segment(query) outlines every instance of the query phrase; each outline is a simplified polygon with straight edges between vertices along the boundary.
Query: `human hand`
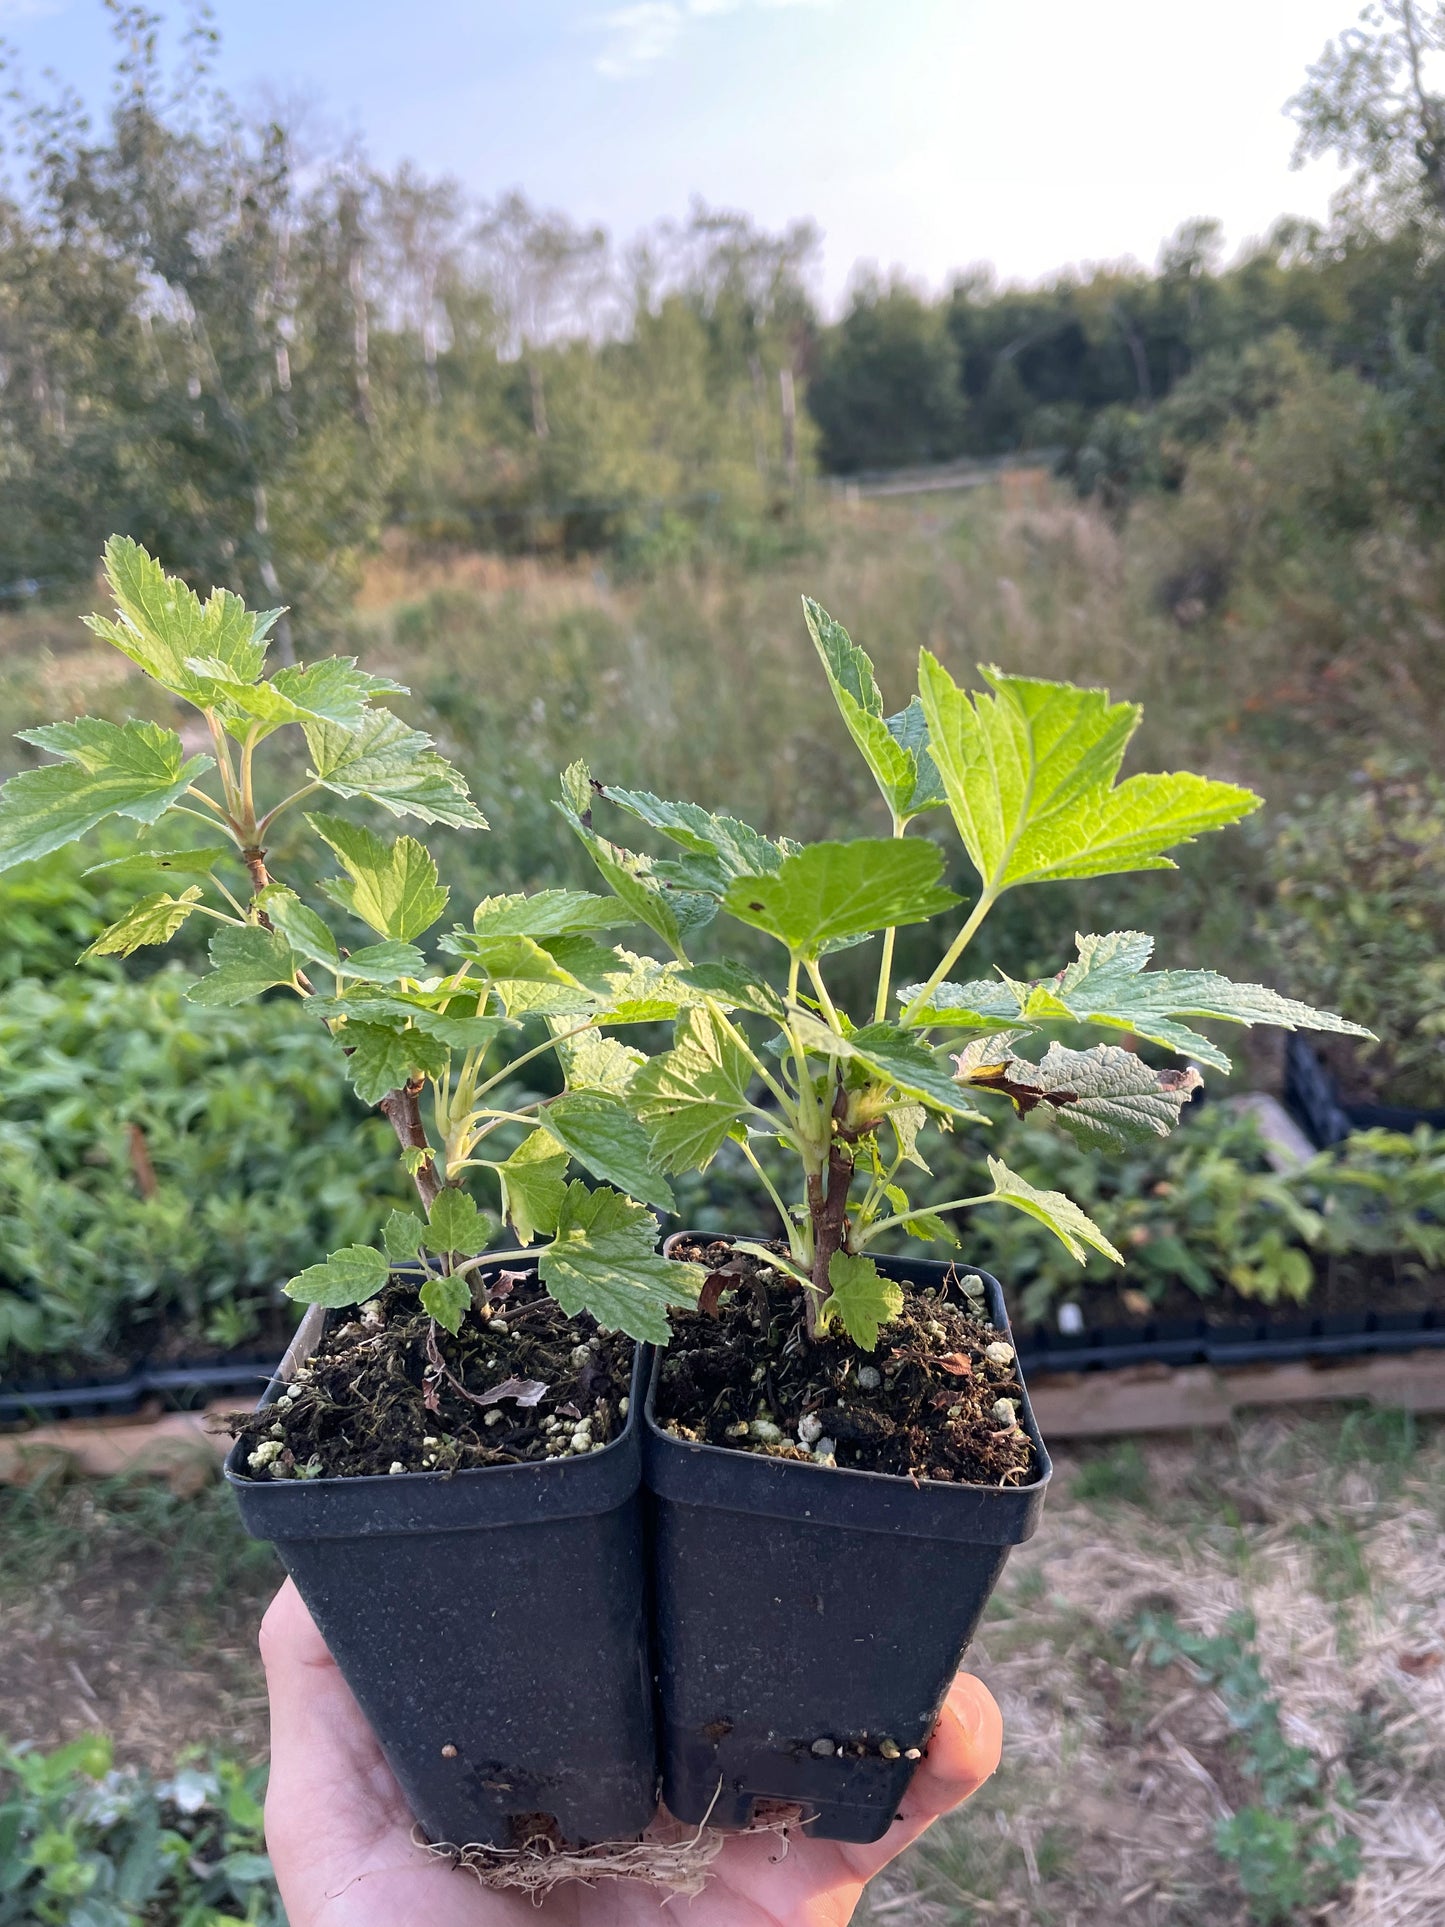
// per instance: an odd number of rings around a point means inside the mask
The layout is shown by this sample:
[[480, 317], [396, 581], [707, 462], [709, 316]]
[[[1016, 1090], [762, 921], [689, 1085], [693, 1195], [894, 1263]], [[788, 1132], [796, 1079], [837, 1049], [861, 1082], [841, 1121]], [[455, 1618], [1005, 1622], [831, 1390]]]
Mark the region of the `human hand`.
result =
[[1002, 1733], [998, 1707], [980, 1680], [959, 1674], [896, 1824], [874, 1845], [857, 1845], [761, 1833], [731, 1837], [712, 1864], [706, 1890], [689, 1901], [640, 1882], [609, 1878], [557, 1888], [538, 1909], [523, 1895], [496, 1894], [412, 1844], [413, 1818], [373, 1735], [293, 1585], [287, 1580], [266, 1614], [260, 1634], [271, 1706], [272, 1758], [266, 1809], [266, 1840], [291, 1927], [665, 1927], [845, 1927], [867, 1882], [935, 1820], [967, 1800], [998, 1764]]

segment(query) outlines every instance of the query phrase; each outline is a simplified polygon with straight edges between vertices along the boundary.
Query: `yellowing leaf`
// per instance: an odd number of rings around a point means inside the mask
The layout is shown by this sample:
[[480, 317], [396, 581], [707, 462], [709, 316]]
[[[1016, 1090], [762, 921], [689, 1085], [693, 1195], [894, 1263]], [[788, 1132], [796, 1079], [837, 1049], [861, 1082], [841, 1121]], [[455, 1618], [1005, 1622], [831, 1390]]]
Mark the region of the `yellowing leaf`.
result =
[[988, 1166], [994, 1185], [992, 1200], [1011, 1206], [1043, 1224], [1058, 1237], [1075, 1259], [1082, 1264], [1086, 1261], [1086, 1244], [1120, 1265], [1124, 1262], [1121, 1255], [1088, 1216], [1063, 1193], [1036, 1189], [996, 1158], [989, 1157]]
[[164, 944], [185, 924], [202, 894], [199, 887], [191, 886], [178, 897], [166, 893], [148, 897], [135, 905], [97, 937], [81, 955], [86, 958], [110, 954], [128, 956], [141, 946]]

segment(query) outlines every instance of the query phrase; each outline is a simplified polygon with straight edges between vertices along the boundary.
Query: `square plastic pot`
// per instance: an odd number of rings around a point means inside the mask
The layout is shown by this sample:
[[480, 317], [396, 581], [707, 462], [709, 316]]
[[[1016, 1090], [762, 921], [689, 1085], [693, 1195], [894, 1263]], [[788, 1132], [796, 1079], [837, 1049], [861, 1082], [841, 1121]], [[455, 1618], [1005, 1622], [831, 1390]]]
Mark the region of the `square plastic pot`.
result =
[[[435, 1843], [516, 1845], [515, 1819], [550, 1814], [569, 1844], [639, 1835], [655, 1813], [657, 1774], [646, 1616], [640, 1428], [650, 1354], [637, 1347], [628, 1420], [621, 1436], [599, 1452], [534, 1464], [388, 1476], [259, 1482], [247, 1477], [240, 1444], [224, 1468], [250, 1536], [272, 1542], [368, 1720], [422, 1829]], [[313, 1308], [261, 1402], [273, 1401], [321, 1336], [325, 1316]]]
[[[682, 1441], [661, 1430], [654, 1417], [660, 1358], [654, 1365], [645, 1408], [644, 1456], [652, 1531], [655, 1635], [665, 1804], [684, 1823], [746, 1826], [759, 1800], [796, 1802], [815, 1815], [807, 1829], [814, 1837], [870, 1843], [888, 1830], [918, 1764], [906, 1752], [924, 1747], [1010, 1549], [1036, 1529], [1051, 1468], [1025, 1391], [1019, 1417], [1038, 1455], [1038, 1479], [1022, 1489], [961, 1485], [819, 1466]], [[879, 1259], [879, 1270], [900, 1281], [939, 1287], [954, 1267], [935, 1262]], [[1002, 1294], [996, 1280], [982, 1273], [992, 1324], [1009, 1332]]]

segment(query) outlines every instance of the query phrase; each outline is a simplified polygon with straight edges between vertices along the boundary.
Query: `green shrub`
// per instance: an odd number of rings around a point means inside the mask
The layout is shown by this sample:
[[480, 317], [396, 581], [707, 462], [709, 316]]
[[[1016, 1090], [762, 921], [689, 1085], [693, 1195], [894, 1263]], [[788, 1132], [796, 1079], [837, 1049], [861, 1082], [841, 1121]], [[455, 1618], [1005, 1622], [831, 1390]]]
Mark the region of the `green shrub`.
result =
[[1270, 855], [1275, 897], [1264, 932], [1293, 988], [1303, 997], [1335, 1000], [1376, 1034], [1379, 1044], [1330, 1045], [1324, 1053], [1350, 1073], [1350, 1084], [1383, 1102], [1425, 1108], [1445, 1106], [1445, 781], [1434, 775], [1413, 776], [1377, 768], [1367, 768], [1350, 787], [1306, 806], [1283, 822]]
[[[122, 973], [141, 974], [156, 968], [156, 958], [141, 955], [124, 967], [113, 957], [81, 958], [81, 952], [134, 901], [134, 887], [114, 880], [102, 865], [131, 853], [132, 841], [111, 836], [98, 838], [96, 847], [61, 849], [0, 875], [0, 988], [27, 977], [46, 981], [78, 969], [93, 977], [113, 979]], [[182, 932], [170, 956], [203, 962], [206, 950], [200, 936]]]
[[171, 968], [141, 983], [75, 977], [56, 990], [25, 980], [0, 993], [0, 1365], [6, 1378], [25, 1376], [23, 1354], [63, 1355], [77, 1365], [138, 1352], [167, 1330], [191, 1343], [244, 1344], [280, 1306], [293, 1315], [279, 1288], [297, 1269], [347, 1242], [370, 1238], [405, 1190], [383, 1121], [367, 1114], [335, 1076], [334, 1048], [323, 1027], [283, 1003], [204, 1013], [183, 999], [188, 978]]
[[136, 1771], [114, 1768], [110, 1740], [93, 1734], [46, 1753], [0, 1743], [0, 1927], [193, 1927], [286, 1927], [261, 1833], [264, 1772], [222, 1759], [183, 1764], [162, 1783]]

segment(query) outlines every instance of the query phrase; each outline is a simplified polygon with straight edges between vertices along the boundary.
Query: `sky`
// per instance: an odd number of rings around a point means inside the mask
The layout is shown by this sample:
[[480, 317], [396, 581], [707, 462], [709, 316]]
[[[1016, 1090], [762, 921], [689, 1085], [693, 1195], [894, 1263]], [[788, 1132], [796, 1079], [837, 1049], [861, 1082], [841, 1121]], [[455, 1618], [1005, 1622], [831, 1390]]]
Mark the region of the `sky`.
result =
[[[681, 218], [693, 197], [748, 213], [770, 229], [810, 216], [825, 232], [816, 292], [835, 308], [859, 263], [939, 289], [959, 270], [988, 261], [1005, 280], [1033, 281], [1072, 264], [1130, 259], [1152, 265], [1162, 240], [1190, 216], [1218, 216], [1231, 249], [1264, 234], [1281, 213], [1321, 216], [1341, 178], [1331, 161], [1291, 173], [1292, 125], [1281, 109], [1329, 38], [1353, 22], [1355, 0], [601, 0], [216, 0], [221, 79], [243, 102], [270, 96], [314, 102], [339, 136], [358, 136], [381, 165], [411, 159], [428, 173], [451, 172], [483, 198], [518, 186], [533, 200], [625, 237], [660, 217]], [[112, 47], [100, 0], [0, 0], [0, 33], [32, 79], [49, 66], [96, 104], [104, 101]]]

